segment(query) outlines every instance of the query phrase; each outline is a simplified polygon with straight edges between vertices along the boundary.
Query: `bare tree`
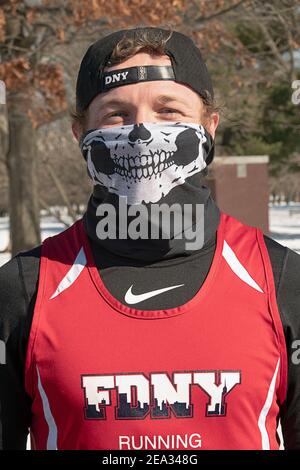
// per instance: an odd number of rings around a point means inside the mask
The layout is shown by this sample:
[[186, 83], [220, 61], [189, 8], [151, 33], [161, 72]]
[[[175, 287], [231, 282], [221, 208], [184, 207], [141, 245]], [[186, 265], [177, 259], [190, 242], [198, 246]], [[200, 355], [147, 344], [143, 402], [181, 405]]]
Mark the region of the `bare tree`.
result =
[[[67, 53], [69, 47], [74, 44], [89, 43], [115, 29], [147, 25], [169, 27], [190, 34], [202, 50], [217, 81], [222, 85], [222, 80], [226, 77], [223, 90], [227, 93], [239, 119], [242, 99], [254, 94], [260, 83], [267, 85], [272, 78], [265, 73], [265, 65], [269, 62], [271, 71], [275, 69], [283, 77], [295, 77], [294, 51], [299, 43], [299, 34], [297, 10], [297, 0], [268, 0], [264, 3], [254, 0], [168, 0], [163, 2], [159, 0], [92, 0], [0, 0], [0, 79], [5, 81], [7, 89], [7, 121], [6, 126], [0, 114], [0, 158], [5, 160], [9, 178], [9, 189], [12, 250], [13, 254], [40, 243], [39, 220], [39, 210], [47, 199], [43, 193], [43, 204], [39, 203], [37, 195], [37, 164], [39, 156], [36, 135], [38, 129], [66, 116], [69, 104], [65, 83], [73, 72], [73, 56]], [[246, 47], [236, 35], [233, 26], [235, 22], [255, 23], [266, 43], [264, 50]], [[70, 200], [56, 171], [52, 166], [51, 176], [63, 203], [71, 207]], [[248, 113], [243, 111], [243, 122], [248, 130], [254, 127], [257, 108], [247, 106]], [[51, 53], [60, 45], [66, 47], [60, 58]]]
[[[54, 120], [66, 113], [68, 106], [65, 92], [63, 67], [54, 60], [49, 59], [51, 50], [59, 43], [70, 44], [83, 36], [92, 40], [95, 34], [99, 35], [99, 28], [103, 35], [112, 29], [146, 24], [157, 25], [166, 25], [178, 29], [182, 28], [186, 13], [191, 6], [190, 2], [183, 0], [167, 0], [163, 2], [156, 0], [141, 0], [138, 5], [135, 0], [113, 0], [109, 2], [102, 0], [71, 0], [67, 1], [57, 0], [0, 0], [0, 76], [5, 82], [8, 90], [7, 103], [8, 123], [7, 148], [5, 155], [10, 184], [10, 211], [12, 250], [13, 254], [40, 243], [39, 218], [39, 208], [36, 177], [37, 155], [35, 132], [38, 127]], [[215, 7], [221, 11], [223, 2], [214, 0]], [[226, 9], [230, 9], [237, 2], [227, 0]], [[213, 18], [216, 12], [216, 8], [209, 13]], [[209, 18], [206, 14], [205, 21]]]

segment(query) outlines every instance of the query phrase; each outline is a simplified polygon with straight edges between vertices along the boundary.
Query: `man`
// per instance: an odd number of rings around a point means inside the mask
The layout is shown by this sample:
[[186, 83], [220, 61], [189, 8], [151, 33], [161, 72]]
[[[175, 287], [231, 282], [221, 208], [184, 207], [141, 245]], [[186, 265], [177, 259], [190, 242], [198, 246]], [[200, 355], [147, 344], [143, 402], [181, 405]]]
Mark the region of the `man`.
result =
[[[86, 162], [94, 187], [84, 218], [62, 233], [46, 240], [41, 247], [18, 255], [0, 270], [0, 338], [6, 342], [7, 364], [1, 367], [1, 439], [3, 448], [23, 449], [29, 427], [32, 447], [38, 449], [278, 449], [277, 423], [280, 415], [286, 449], [300, 449], [300, 381], [293, 348], [300, 335], [299, 309], [300, 305], [299, 256], [261, 233], [220, 212], [201, 178], [214, 153], [214, 139], [220, 116], [213, 107], [213, 89], [210, 77], [199, 51], [190, 39], [179, 33], [153, 28], [138, 28], [111, 34], [90, 46], [81, 63], [76, 88], [76, 111], [72, 128]], [[175, 214], [186, 208], [204, 208], [198, 215], [188, 212], [189, 225], [183, 227], [174, 222], [168, 235], [164, 237], [166, 212], [175, 204]], [[162, 219], [158, 220], [146, 211], [164, 203]], [[161, 237], [149, 236], [148, 228], [154, 220]], [[142, 215], [136, 222], [136, 206]], [[192, 233], [198, 244], [190, 245]], [[137, 237], [137, 224], [143, 236]]]

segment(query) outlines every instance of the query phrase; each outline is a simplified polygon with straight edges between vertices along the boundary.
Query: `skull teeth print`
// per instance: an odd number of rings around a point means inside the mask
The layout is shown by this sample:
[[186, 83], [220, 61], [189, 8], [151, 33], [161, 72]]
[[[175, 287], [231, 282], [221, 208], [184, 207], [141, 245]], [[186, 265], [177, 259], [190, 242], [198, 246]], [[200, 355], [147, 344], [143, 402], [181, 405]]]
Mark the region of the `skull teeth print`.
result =
[[157, 171], [162, 172], [170, 166], [174, 164], [174, 160], [171, 158], [175, 152], [166, 152], [163, 150], [157, 153], [152, 153], [149, 155], [145, 155], [133, 157], [120, 157], [114, 159], [115, 165], [115, 172], [122, 176], [129, 179], [132, 178], [140, 180], [143, 178], [150, 178], [155, 175]]
[[174, 188], [185, 183], [186, 179], [199, 172], [206, 166], [203, 144], [207, 141], [205, 130], [201, 125], [194, 123], [145, 123], [141, 124], [127, 125], [93, 130], [88, 133], [82, 141], [89, 174], [95, 185], [105, 186], [110, 193], [127, 197], [127, 204], [156, 203], [164, 197]]

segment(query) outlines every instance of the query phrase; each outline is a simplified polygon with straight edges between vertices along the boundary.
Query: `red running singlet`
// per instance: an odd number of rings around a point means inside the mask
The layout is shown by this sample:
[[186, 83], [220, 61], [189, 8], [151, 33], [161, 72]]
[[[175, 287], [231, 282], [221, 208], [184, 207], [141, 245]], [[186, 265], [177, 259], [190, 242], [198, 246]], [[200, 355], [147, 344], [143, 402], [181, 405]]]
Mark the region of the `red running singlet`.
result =
[[280, 407], [285, 399], [287, 383], [287, 361], [284, 333], [278, 310], [271, 264], [261, 230], [242, 224], [230, 215], [222, 214], [217, 233], [217, 244], [212, 264], [204, 283], [191, 300], [175, 308], [147, 311], [125, 305], [112, 296], [103, 283], [93, 260], [91, 249], [81, 219], [64, 232], [43, 241], [38, 290], [26, 358], [25, 387], [33, 402], [31, 433], [32, 448], [39, 449], [151, 450], [178, 449], [279, 449], [279, 439], [276, 432]]

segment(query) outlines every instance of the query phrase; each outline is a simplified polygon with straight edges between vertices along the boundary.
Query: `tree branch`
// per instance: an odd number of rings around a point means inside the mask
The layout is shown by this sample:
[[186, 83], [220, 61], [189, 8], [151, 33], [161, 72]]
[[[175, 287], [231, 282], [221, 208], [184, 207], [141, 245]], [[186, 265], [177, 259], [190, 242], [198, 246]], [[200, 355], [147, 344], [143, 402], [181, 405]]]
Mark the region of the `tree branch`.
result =
[[269, 31], [265, 24], [261, 20], [259, 15], [255, 15], [253, 11], [249, 8], [246, 7], [248, 6], [242, 6], [251, 18], [259, 27], [264, 36], [269, 47], [274, 56], [277, 60], [286, 73], [289, 73], [289, 68], [278, 49], [278, 48]]
[[275, 7], [276, 6], [272, 5], [272, 8], [284, 29], [287, 37], [287, 43], [289, 52], [290, 60], [290, 78], [291, 82], [295, 79], [296, 79], [295, 69], [294, 56], [294, 51], [292, 45], [293, 38], [289, 29], [287, 26], [286, 21]]
[[67, 228], [70, 226], [67, 222], [64, 221], [59, 212], [52, 209], [46, 204], [45, 200], [41, 197], [39, 197], [40, 206], [45, 210], [47, 211], [48, 215], [54, 216], [55, 218]]
[[70, 215], [74, 222], [76, 221], [77, 217], [77, 215], [73, 209], [66, 192], [64, 189], [58, 176], [50, 162], [46, 160], [45, 162], [47, 167], [49, 171], [49, 173], [52, 179], [54, 184], [62, 198], [63, 201], [67, 207]]
[[231, 6], [217, 12], [208, 16], [200, 16], [196, 17], [194, 21], [195, 25], [198, 23], [202, 23], [213, 20], [218, 17], [226, 14], [229, 12], [234, 10], [244, 3], [244, 2], [248, 0], [240, 0], [235, 4], [231, 5]]

